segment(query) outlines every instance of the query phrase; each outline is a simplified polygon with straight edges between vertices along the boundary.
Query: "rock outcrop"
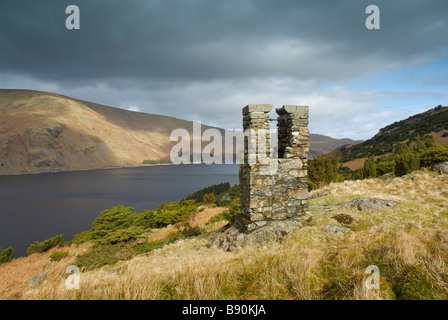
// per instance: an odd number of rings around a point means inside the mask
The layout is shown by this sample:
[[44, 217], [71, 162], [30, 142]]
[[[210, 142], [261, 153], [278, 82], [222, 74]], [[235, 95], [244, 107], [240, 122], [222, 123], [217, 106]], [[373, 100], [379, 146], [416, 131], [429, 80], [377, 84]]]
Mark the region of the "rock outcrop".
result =
[[360, 211], [368, 211], [379, 210], [388, 207], [395, 207], [398, 203], [394, 201], [371, 198], [357, 198], [352, 200], [341, 205], [340, 207], [344, 208], [345, 207], [349, 207], [358, 209]]
[[434, 171], [440, 174], [448, 174], [448, 161], [440, 163], [434, 165], [433, 171]]

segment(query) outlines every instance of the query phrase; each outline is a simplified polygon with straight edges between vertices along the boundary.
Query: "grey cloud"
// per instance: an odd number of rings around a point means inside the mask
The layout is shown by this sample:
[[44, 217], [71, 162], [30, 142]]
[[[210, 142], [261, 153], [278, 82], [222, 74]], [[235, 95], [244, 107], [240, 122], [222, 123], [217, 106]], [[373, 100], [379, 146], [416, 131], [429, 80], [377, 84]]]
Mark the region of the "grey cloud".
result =
[[355, 1], [239, 0], [215, 1], [208, 0], [188, 1], [171, 0], [157, 1], [135, 0], [121, 1], [77, 0], [69, 3], [79, 5], [81, 12], [81, 30], [71, 31], [65, 29], [65, 13], [66, 1], [49, 1], [3, 0], [0, 6], [0, 43], [3, 49], [0, 53], [0, 70], [25, 73], [48, 80], [69, 81], [89, 81], [113, 78], [132, 77], [172, 80], [197, 81], [215, 79], [266, 77], [279, 75], [302, 79], [315, 79], [321, 81], [338, 81], [394, 67], [398, 68], [421, 61], [423, 56], [433, 57], [447, 48], [444, 37], [448, 30], [448, 22], [445, 17], [448, 5], [444, 0], [393, 2], [380, 2], [382, 30], [368, 32], [364, 26], [366, 1]]
[[[408, 98], [408, 93], [355, 92], [338, 89], [347, 81], [377, 73], [415, 66], [448, 55], [448, 21], [445, 16], [448, 8], [447, 0], [382, 1], [352, 0], [341, 1], [281, 0], [129, 0], [125, 1], [111, 0], [1, 0], [0, 8], [0, 87], [25, 88], [56, 92], [76, 98], [128, 109], [132, 107], [144, 112], [169, 115], [227, 128], [240, 128], [240, 108], [249, 103], [298, 104], [310, 104], [312, 120], [309, 127], [312, 131], [339, 137], [368, 138], [393, 118], [398, 120], [413, 113], [416, 108], [390, 113], [385, 99]], [[381, 30], [369, 31], [365, 28], [365, 7], [375, 3], [381, 8]], [[71, 4], [79, 5], [81, 13], [81, 29], [74, 31], [65, 30], [65, 8]], [[421, 95], [446, 99], [446, 94], [428, 92]], [[361, 126], [359, 122], [363, 117], [371, 120], [370, 124]], [[443, 79], [438, 76], [429, 82]], [[348, 124], [347, 115], [353, 119]]]

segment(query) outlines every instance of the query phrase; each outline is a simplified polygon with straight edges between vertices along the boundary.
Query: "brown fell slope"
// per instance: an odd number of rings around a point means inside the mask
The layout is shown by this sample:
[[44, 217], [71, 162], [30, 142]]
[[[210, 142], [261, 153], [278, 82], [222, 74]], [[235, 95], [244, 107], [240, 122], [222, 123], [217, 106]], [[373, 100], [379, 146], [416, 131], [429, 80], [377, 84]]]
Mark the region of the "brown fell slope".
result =
[[[144, 160], [169, 160], [169, 154], [172, 147], [176, 142], [170, 142], [170, 135], [173, 129], [184, 128], [192, 135], [192, 122], [166, 116], [129, 111], [79, 100], [57, 94], [28, 90], [20, 90], [0, 89], [0, 175], [96, 169], [112, 167], [124, 167], [141, 166]], [[330, 152], [341, 145], [356, 143], [348, 139], [335, 139], [321, 135], [311, 134], [311, 147], [310, 156]], [[202, 130], [207, 130], [210, 126], [202, 125]], [[209, 143], [204, 141], [203, 146]]]
[[[78, 100], [55, 94], [24, 90], [0, 90], [0, 174], [29, 173], [103, 168], [112, 167], [126, 167], [142, 165], [143, 160], [153, 160], [168, 159], [171, 147], [175, 142], [169, 142], [170, 132], [177, 128], [184, 128], [191, 132], [192, 128], [191, 122], [170, 117], [129, 111]], [[203, 125], [203, 129], [210, 128]]]

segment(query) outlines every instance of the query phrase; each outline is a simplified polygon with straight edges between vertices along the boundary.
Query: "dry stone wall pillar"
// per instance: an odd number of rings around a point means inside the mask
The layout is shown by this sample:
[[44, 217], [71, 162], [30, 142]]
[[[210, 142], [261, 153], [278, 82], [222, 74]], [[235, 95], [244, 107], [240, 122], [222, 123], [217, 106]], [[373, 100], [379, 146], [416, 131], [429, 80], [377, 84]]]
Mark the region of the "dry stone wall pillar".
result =
[[[240, 167], [240, 200], [241, 210], [236, 217], [236, 227], [243, 232], [252, 232], [261, 228], [271, 228], [280, 229], [288, 232], [302, 225], [301, 221], [309, 214], [307, 176], [307, 153], [309, 149], [308, 106], [298, 106], [286, 105], [281, 108], [276, 109], [277, 114], [278, 158], [269, 160], [277, 162], [275, 172], [265, 173], [262, 168], [268, 168], [269, 164], [260, 163], [255, 155], [259, 152], [257, 137], [269, 131], [269, 112], [273, 109], [272, 105], [262, 105], [248, 105], [243, 110], [243, 127], [246, 135], [244, 145], [244, 160]], [[266, 149], [269, 153], [270, 141], [269, 134], [266, 143]], [[265, 150], [265, 145], [261, 145], [261, 151]]]

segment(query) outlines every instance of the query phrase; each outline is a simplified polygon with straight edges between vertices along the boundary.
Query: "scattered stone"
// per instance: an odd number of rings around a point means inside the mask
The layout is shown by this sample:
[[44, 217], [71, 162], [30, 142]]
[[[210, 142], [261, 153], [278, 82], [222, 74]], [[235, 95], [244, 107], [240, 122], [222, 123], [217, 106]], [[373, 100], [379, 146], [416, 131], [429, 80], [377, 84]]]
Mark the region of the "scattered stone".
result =
[[340, 207], [344, 208], [345, 207], [351, 207], [356, 208], [360, 211], [365, 211], [378, 210], [382, 209], [386, 207], [394, 207], [399, 203], [389, 200], [384, 200], [372, 198], [357, 198], [353, 200], [352, 200], [341, 205]]
[[326, 225], [324, 229], [324, 231], [328, 233], [333, 234], [345, 233], [351, 230], [350, 228], [346, 227], [337, 226], [331, 225]]
[[310, 211], [312, 215], [319, 214], [324, 214], [332, 211], [339, 208], [341, 206], [332, 205], [328, 205], [324, 206], [320, 205], [313, 205], [311, 206], [310, 207]]
[[323, 191], [319, 193], [314, 194], [310, 196], [310, 199], [314, 199], [319, 198], [326, 196], [330, 194], [330, 192], [326, 190]]
[[47, 274], [47, 272], [44, 272], [40, 274], [32, 277], [28, 279], [28, 284], [30, 288], [35, 288], [39, 287], [43, 280], [43, 279]]
[[448, 161], [445, 162], [436, 164], [432, 170], [440, 174], [448, 174]]

